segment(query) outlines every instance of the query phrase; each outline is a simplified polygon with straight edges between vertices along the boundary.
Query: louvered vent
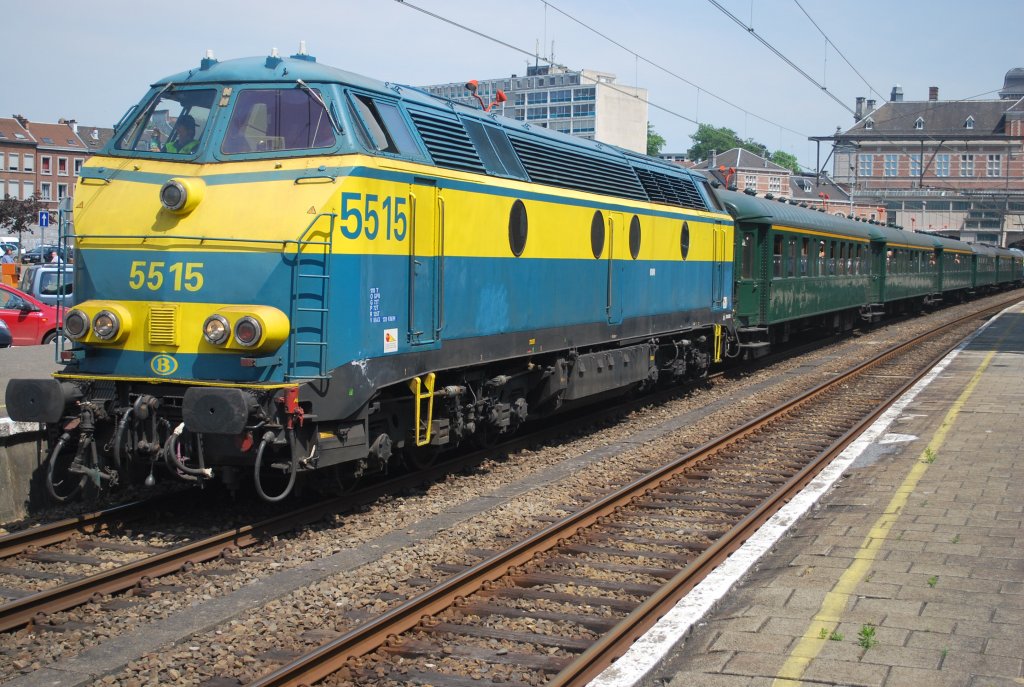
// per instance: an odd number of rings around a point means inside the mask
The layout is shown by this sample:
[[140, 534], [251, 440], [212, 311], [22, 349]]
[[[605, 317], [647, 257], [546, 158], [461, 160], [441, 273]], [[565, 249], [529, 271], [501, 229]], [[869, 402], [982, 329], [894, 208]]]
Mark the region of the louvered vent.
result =
[[448, 117], [441, 113], [420, 111], [410, 108], [409, 112], [434, 161], [438, 166], [470, 172], [486, 173], [484, 167], [477, 152], [462, 125], [454, 115]]
[[513, 146], [533, 182], [607, 195], [617, 195], [644, 201], [649, 200], [630, 165], [567, 149], [558, 148], [545, 141], [537, 141], [510, 135]]
[[151, 307], [149, 314], [148, 327], [148, 344], [177, 346], [177, 306], [172, 306]]
[[664, 203], [681, 207], [703, 210], [708, 210], [705, 203], [692, 180], [687, 177], [678, 177], [638, 167], [634, 169], [652, 202]]

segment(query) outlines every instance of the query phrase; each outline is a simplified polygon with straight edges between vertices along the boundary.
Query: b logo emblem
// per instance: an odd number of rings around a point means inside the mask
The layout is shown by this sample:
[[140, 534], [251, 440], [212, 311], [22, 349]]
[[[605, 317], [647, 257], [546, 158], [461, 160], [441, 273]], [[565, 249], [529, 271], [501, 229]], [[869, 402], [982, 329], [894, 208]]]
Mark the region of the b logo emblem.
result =
[[166, 376], [172, 374], [178, 369], [178, 362], [171, 356], [162, 354], [154, 357], [151, 362], [151, 368], [157, 375]]

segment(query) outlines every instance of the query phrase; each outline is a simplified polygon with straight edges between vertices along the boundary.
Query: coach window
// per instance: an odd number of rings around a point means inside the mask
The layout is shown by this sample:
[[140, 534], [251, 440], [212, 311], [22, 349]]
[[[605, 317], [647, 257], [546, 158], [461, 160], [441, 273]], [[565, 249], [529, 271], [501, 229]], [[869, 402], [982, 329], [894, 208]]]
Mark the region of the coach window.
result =
[[741, 249], [742, 260], [741, 273], [742, 278], [749, 279], [753, 279], [754, 264], [755, 258], [754, 251], [755, 241], [753, 232], [744, 232], [742, 236]]
[[632, 259], [637, 259], [640, 251], [641, 243], [641, 228], [640, 221], [637, 215], [634, 215], [631, 220], [629, 234], [629, 246]]
[[604, 218], [601, 211], [595, 211], [592, 219], [591, 228], [591, 241], [593, 254], [596, 259], [601, 257], [604, 248], [606, 232]]
[[831, 276], [836, 274], [836, 241], [828, 241], [828, 249], [827, 272]]
[[808, 264], [810, 245], [810, 239], [803, 237], [801, 243], [800, 260], [799, 273], [802, 278], [808, 276]]
[[826, 259], [826, 241], [820, 241], [818, 245], [818, 254], [817, 259], [815, 262], [815, 276], [819, 276], [826, 273], [825, 263]]
[[788, 240], [787, 260], [786, 273], [788, 277], [795, 277], [796, 248], [796, 239], [791, 236]]
[[519, 257], [524, 253], [528, 232], [528, 223], [527, 212], [524, 203], [520, 200], [515, 200], [510, 211], [509, 224], [509, 240], [510, 248], [514, 256]]

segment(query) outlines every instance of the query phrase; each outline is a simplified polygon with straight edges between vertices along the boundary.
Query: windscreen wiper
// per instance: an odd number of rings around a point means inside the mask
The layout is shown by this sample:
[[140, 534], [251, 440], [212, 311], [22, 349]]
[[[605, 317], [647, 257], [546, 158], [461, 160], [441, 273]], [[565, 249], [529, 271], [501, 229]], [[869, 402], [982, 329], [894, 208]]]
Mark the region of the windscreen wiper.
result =
[[343, 129], [336, 120], [332, 111], [318, 93], [301, 79], [296, 80], [298, 86], [306, 91], [325, 111], [333, 127], [339, 134], [343, 133]]

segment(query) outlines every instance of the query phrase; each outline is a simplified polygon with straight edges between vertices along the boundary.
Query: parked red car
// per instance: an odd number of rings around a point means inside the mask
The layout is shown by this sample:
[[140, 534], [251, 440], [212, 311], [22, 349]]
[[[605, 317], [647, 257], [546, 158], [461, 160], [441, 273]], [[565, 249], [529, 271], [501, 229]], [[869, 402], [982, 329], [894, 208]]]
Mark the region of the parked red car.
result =
[[0, 318], [7, 324], [13, 339], [13, 345], [34, 345], [51, 343], [56, 337], [60, 325], [56, 308], [46, 304], [19, 290], [0, 283]]

